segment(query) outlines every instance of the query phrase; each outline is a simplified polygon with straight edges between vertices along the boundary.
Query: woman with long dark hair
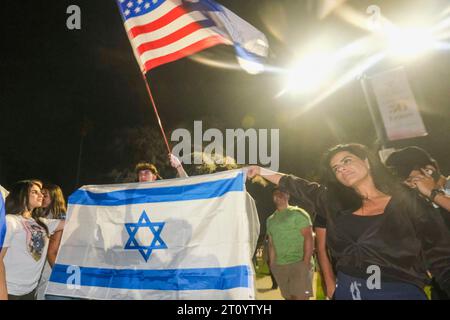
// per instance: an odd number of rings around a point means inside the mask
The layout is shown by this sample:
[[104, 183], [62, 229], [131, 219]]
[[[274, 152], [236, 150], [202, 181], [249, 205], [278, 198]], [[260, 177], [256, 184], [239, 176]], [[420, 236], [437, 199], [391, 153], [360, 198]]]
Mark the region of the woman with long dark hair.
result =
[[[3, 247], [0, 253], [0, 263], [4, 264], [6, 273], [6, 283], [0, 283], [0, 290], [7, 290], [8, 299], [15, 300], [34, 300], [37, 286], [46, 259], [49, 240], [48, 239], [50, 235], [64, 228], [64, 221], [55, 219], [48, 219], [40, 217], [38, 208], [42, 206], [43, 196], [41, 190], [41, 184], [33, 180], [24, 180], [16, 183], [10, 191], [5, 203], [6, 213], [7, 232], [5, 238]], [[1, 292], [0, 295], [5, 296], [5, 292]]]
[[441, 217], [414, 194], [394, 181], [378, 160], [365, 146], [357, 144], [349, 144], [335, 146], [324, 155], [322, 167], [323, 184], [313, 183], [304, 179], [271, 171], [255, 166], [248, 167], [248, 178], [259, 175], [288, 192], [305, 207], [315, 212], [317, 222], [326, 229], [326, 243], [337, 272], [335, 299], [426, 299], [423, 289], [429, 280], [428, 272], [431, 272], [446, 291], [450, 291], [450, 235], [444, 227]]

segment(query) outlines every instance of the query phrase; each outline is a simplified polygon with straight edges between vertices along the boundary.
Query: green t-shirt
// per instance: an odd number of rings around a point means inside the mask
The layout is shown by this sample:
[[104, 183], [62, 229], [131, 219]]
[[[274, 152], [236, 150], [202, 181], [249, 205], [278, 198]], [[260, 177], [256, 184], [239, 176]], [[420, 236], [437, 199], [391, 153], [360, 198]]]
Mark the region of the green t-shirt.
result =
[[303, 260], [304, 246], [304, 238], [300, 230], [313, 225], [312, 224], [309, 214], [301, 208], [290, 206], [283, 211], [275, 211], [267, 220], [267, 233], [271, 236], [276, 255], [276, 262], [278, 265], [282, 265], [294, 263]]

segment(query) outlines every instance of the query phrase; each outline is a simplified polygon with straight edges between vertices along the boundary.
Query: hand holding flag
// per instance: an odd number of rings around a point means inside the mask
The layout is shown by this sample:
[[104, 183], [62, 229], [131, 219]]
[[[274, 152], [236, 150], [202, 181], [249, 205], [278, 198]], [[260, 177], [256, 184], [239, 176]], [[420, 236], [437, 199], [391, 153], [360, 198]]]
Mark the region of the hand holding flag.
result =
[[171, 166], [177, 170], [179, 177], [188, 177], [188, 176], [183, 167], [181, 162], [176, 156], [171, 153], [169, 155], [169, 159]]
[[182, 166], [181, 162], [175, 155], [171, 154], [169, 154], [169, 158], [171, 166], [176, 169]]
[[[264, 69], [259, 59], [268, 56], [268, 41], [264, 34], [226, 8], [212, 0], [117, 0], [117, 1], [132, 48], [143, 75], [147, 90], [157, 118], [167, 149], [171, 153], [170, 147], [149, 86], [145, 75], [149, 70], [163, 64], [177, 60], [218, 44], [234, 45], [240, 66], [250, 73], [259, 73]], [[184, 173], [179, 172], [180, 176], [188, 176]]]

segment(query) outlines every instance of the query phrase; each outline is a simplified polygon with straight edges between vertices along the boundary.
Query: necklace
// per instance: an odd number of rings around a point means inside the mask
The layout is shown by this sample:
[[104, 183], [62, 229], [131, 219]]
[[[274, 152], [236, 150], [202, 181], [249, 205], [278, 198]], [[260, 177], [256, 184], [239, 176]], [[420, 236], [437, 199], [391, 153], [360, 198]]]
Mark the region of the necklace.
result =
[[[386, 202], [380, 199], [389, 198], [391, 197], [385, 194], [382, 194], [371, 198], [367, 197], [362, 199], [363, 201], [362, 205], [360, 209], [361, 211], [361, 215], [367, 215], [380, 214], [378, 213], [383, 212], [386, 207], [387, 203]], [[380, 202], [376, 204], [375, 200], [380, 200]], [[370, 213], [367, 212], [369, 211]]]

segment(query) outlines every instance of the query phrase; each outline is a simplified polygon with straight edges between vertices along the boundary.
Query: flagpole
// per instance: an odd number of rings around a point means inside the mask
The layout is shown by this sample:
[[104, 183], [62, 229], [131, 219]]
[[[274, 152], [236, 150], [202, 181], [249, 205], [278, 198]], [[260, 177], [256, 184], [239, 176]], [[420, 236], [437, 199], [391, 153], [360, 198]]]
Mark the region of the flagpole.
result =
[[164, 140], [166, 146], [169, 153], [170, 154], [171, 153], [171, 149], [168, 142], [165, 132], [163, 128], [161, 120], [155, 103], [153, 97], [152, 93], [145, 74], [146, 73], [142, 72], [143, 79], [145, 83], [147, 89], [148, 95], [149, 93], [150, 100], [155, 112], [159, 126], [161, 130]]

